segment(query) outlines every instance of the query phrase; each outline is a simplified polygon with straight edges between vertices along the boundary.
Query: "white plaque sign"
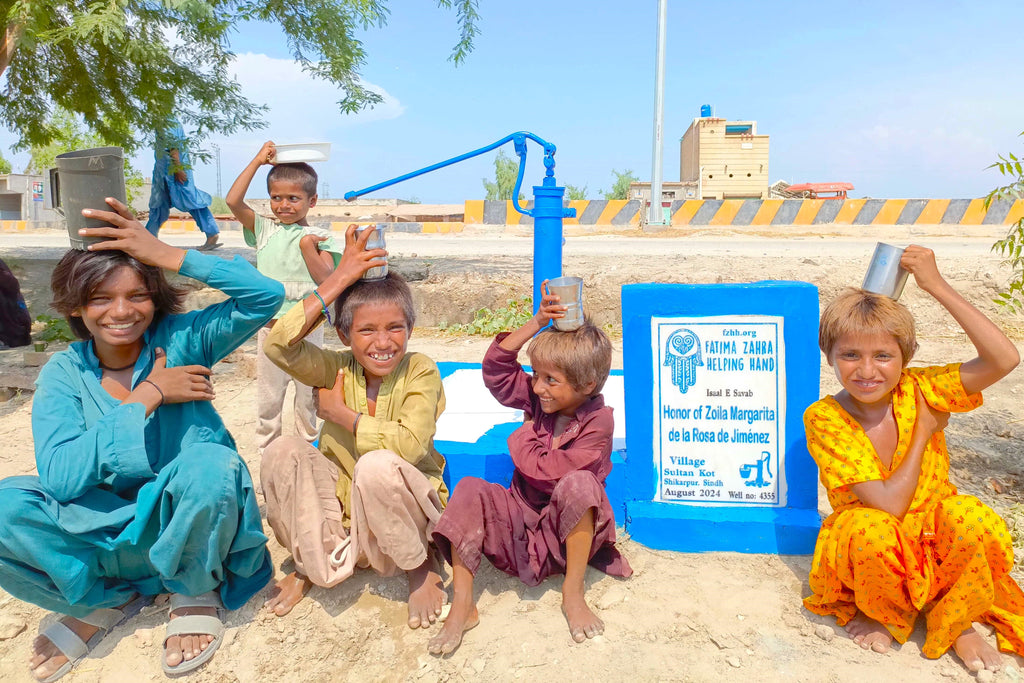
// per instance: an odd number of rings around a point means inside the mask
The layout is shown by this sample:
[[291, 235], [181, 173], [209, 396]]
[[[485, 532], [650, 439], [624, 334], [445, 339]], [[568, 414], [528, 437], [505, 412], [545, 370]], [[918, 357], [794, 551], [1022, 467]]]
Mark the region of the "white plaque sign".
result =
[[654, 355], [654, 460], [658, 475], [656, 498], [660, 502], [785, 507], [786, 499], [784, 450], [785, 400], [786, 392], [783, 317], [747, 315], [741, 316], [652, 318], [652, 339], [658, 348]]

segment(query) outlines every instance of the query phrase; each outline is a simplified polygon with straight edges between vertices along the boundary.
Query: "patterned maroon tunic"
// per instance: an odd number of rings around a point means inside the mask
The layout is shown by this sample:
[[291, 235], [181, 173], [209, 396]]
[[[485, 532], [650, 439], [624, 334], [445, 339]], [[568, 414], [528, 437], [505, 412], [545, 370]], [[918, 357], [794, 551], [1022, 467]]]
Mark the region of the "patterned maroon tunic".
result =
[[599, 394], [582, 405], [563, 433], [557, 448], [551, 448], [556, 415], [543, 413], [529, 377], [518, 363], [516, 352], [503, 349], [498, 345], [508, 333], [502, 333], [494, 340], [483, 360], [483, 381], [498, 401], [506, 406], [524, 410], [527, 421], [507, 439], [515, 469], [510, 489], [469, 476], [460, 480], [434, 532], [435, 541], [450, 563], [453, 546], [469, 569], [475, 574], [484, 555], [498, 568], [533, 586], [552, 574], [565, 573], [565, 539], [589, 508], [595, 508], [595, 534], [588, 563], [610, 575], [624, 577], [633, 574], [629, 564], [615, 547], [615, 519], [603, 485], [611, 470], [612, 412]]

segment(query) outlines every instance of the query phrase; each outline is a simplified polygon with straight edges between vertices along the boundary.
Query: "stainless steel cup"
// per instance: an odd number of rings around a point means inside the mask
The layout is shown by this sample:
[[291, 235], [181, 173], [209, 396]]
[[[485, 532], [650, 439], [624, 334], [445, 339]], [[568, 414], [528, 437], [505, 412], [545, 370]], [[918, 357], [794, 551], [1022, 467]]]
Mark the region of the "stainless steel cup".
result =
[[895, 300], [901, 296], [910, 272], [900, 267], [900, 260], [905, 248], [878, 242], [862, 285], [863, 290], [889, 297]]
[[[374, 226], [361, 226], [356, 229], [356, 235], [357, 239], [361, 238], [363, 232], [372, 229], [373, 233], [368, 240], [365, 247], [366, 250], [380, 249], [386, 248], [384, 233], [387, 224], [379, 223]], [[365, 280], [381, 280], [388, 276], [388, 266], [386, 262], [385, 265], [369, 269], [361, 278]]]
[[564, 317], [552, 321], [555, 328], [562, 331], [571, 331], [580, 328], [584, 321], [584, 315], [582, 301], [582, 294], [583, 278], [567, 276], [552, 279], [548, 281], [547, 286], [548, 290], [559, 297], [561, 305], [568, 307]]
[[555, 329], [562, 331], [572, 331], [581, 327], [584, 322], [584, 317], [582, 305], [577, 303], [565, 304], [567, 309], [563, 318], [558, 318], [551, 320]]

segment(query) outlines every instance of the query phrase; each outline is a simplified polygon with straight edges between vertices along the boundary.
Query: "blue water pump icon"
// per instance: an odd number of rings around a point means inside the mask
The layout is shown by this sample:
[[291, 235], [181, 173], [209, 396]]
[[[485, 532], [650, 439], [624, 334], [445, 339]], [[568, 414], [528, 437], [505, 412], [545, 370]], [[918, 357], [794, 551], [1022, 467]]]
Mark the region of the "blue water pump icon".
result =
[[740, 474], [743, 479], [747, 479], [751, 477], [755, 468], [757, 473], [755, 479], [744, 482], [746, 486], [762, 488], [768, 486], [772, 483], [764, 478], [765, 473], [770, 478], [772, 475], [770, 469], [770, 460], [771, 454], [766, 451], [762, 451], [762, 457], [754, 463], [745, 464], [740, 466]]

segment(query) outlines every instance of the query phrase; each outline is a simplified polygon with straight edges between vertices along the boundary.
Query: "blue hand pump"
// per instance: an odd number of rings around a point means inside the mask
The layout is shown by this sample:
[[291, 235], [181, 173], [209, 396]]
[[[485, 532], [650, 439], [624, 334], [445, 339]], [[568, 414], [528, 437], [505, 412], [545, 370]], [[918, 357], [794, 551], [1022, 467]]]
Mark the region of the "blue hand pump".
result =
[[[515, 211], [534, 218], [533, 310], [537, 310], [541, 300], [541, 282], [561, 276], [562, 268], [563, 218], [576, 217], [576, 209], [563, 207], [564, 187], [557, 186], [554, 176], [556, 146], [529, 132], [519, 131], [481, 148], [397, 177], [360, 190], [347, 192], [343, 197], [350, 201], [358, 197], [424, 174], [491, 151], [511, 141], [520, 160], [517, 178], [512, 196]], [[544, 165], [546, 170], [542, 185], [533, 187], [534, 200], [532, 209], [522, 208], [518, 199], [526, 166], [527, 138], [543, 146], [544, 152]]]

